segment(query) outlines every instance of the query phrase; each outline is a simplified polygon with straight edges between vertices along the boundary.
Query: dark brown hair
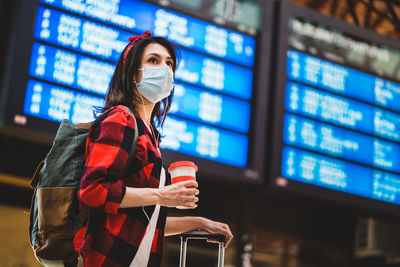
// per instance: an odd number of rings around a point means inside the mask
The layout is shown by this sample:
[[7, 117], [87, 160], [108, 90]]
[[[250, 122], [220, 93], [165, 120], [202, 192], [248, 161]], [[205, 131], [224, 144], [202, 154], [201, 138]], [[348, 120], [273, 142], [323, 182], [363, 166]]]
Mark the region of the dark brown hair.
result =
[[[179, 51], [175, 45], [165, 38], [161, 37], [146, 37], [146, 38], [136, 41], [128, 53], [124, 62], [124, 55], [125, 51], [129, 45], [128, 44], [122, 52], [118, 62], [110, 84], [109, 86], [105, 104], [101, 111], [104, 111], [112, 107], [118, 105], [124, 105], [130, 108], [137, 117], [138, 115], [138, 111], [137, 107], [141, 102], [142, 100], [133, 81], [136, 76], [138, 70], [141, 66], [142, 55], [146, 46], [152, 43], [157, 43], [165, 47], [173, 60], [173, 71], [174, 75], [177, 67], [177, 55]], [[157, 124], [158, 128], [163, 126], [164, 119], [170, 109], [174, 90], [172, 90], [170, 95], [164, 99], [156, 103], [154, 107], [150, 118], [150, 122], [153, 128], [155, 128], [155, 117], [157, 120]]]

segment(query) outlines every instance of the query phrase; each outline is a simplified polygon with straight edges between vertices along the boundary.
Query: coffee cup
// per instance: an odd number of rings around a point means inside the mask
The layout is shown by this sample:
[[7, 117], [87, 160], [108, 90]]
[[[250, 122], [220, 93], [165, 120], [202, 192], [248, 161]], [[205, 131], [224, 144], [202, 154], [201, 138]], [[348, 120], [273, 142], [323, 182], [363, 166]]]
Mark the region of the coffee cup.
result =
[[[198, 170], [198, 168], [193, 162], [189, 161], [179, 161], [172, 163], [168, 169], [168, 171], [171, 175], [171, 180], [172, 184], [174, 184], [180, 182], [191, 180], [196, 180], [196, 173]], [[179, 206], [176, 208], [181, 209], [188, 209], [187, 207]]]

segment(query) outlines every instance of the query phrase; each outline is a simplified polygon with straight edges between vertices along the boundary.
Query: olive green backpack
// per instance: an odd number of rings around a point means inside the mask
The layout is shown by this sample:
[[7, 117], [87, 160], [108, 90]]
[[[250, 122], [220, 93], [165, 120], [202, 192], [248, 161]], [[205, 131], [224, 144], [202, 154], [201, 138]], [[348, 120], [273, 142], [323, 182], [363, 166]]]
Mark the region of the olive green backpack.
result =
[[[67, 260], [75, 255], [73, 241], [76, 232], [86, 223], [89, 215], [89, 208], [84, 208], [78, 213], [78, 206], [77, 191], [79, 187], [83, 172], [85, 155], [85, 148], [88, 132], [92, 125], [103, 119], [103, 113], [94, 122], [78, 124], [69, 123], [68, 120], [64, 120], [60, 125], [52, 146], [46, 157], [39, 165], [31, 181], [31, 185], [35, 189], [32, 199], [30, 213], [30, 224], [29, 228], [30, 242], [36, 257], [40, 261], [59, 261]], [[125, 166], [124, 174], [134, 154], [138, 137], [138, 131], [136, 130], [128, 161]], [[137, 129], [136, 118], [135, 120], [135, 129]], [[127, 108], [134, 118], [131, 110]]]

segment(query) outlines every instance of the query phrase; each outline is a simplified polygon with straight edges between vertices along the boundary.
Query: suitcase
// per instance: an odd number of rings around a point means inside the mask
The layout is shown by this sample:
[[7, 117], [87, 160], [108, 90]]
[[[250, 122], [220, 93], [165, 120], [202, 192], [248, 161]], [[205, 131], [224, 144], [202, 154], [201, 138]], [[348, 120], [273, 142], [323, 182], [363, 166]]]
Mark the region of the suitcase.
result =
[[225, 249], [224, 244], [226, 240], [225, 236], [221, 234], [211, 234], [207, 232], [203, 231], [192, 231], [181, 234], [180, 235], [181, 242], [180, 255], [180, 262], [179, 266], [182, 267], [186, 267], [186, 259], [187, 245], [187, 241], [190, 239], [203, 239], [207, 240], [209, 239], [217, 241], [219, 245], [218, 263], [217, 267], [223, 267], [224, 265], [224, 259]]

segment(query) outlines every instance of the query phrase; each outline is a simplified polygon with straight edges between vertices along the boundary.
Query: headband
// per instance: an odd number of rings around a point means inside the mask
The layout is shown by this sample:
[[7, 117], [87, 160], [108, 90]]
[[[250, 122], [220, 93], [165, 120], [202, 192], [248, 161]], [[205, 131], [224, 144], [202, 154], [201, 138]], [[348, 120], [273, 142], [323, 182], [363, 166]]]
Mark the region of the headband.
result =
[[125, 50], [123, 59], [123, 63], [124, 65], [127, 56], [129, 52], [134, 45], [137, 41], [143, 39], [147, 37], [151, 37], [151, 32], [149, 31], [145, 31], [143, 35], [136, 36], [132, 37], [129, 37], [128, 39], [130, 43], [126, 49]]

